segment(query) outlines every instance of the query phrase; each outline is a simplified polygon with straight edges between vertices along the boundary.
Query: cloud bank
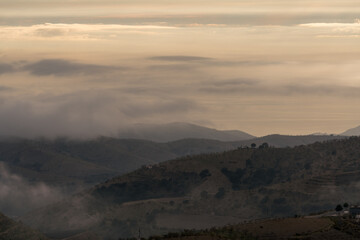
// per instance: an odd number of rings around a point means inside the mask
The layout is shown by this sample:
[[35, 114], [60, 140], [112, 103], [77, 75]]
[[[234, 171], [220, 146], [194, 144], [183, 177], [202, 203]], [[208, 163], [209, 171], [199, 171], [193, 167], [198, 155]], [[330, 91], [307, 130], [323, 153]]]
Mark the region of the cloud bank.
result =
[[77, 63], [61, 59], [47, 59], [26, 65], [21, 70], [29, 71], [32, 75], [41, 76], [47, 76], [51, 75], [58, 76], [64, 76], [84, 74], [85, 75], [99, 74], [103, 74], [110, 71], [115, 70], [124, 69], [119, 67], [115, 68], [116, 67], [98, 65], [92, 64], [87, 64]]

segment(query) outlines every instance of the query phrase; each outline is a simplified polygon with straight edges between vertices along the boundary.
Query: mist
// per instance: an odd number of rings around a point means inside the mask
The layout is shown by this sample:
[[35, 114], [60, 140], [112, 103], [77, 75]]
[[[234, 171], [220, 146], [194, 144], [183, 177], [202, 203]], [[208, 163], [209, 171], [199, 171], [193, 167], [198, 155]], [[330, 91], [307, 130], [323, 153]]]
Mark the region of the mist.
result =
[[12, 173], [8, 170], [4, 163], [0, 163], [0, 211], [9, 216], [20, 216], [34, 209], [42, 207], [60, 200], [64, 197], [60, 190], [49, 186], [44, 183], [39, 183], [31, 184], [26, 180], [20, 176]]

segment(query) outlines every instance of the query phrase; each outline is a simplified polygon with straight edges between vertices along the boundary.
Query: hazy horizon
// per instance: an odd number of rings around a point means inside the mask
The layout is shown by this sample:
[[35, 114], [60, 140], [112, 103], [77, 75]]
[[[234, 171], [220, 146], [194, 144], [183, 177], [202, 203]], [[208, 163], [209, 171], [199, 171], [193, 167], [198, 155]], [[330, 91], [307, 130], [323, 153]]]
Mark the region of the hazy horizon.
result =
[[81, 136], [112, 135], [123, 127], [138, 123], [188, 122], [222, 130], [240, 130], [256, 136], [262, 136], [275, 133], [281, 134], [302, 135], [319, 132], [330, 133], [341, 133], [360, 124], [359, 98], [360, 78], [358, 71], [360, 47], [358, 41], [360, 36], [359, 3], [353, 0], [343, 1], [306, 0], [289, 2], [284, 0], [268, 1], [261, 0], [249, 1], [187, 1], [156, 0], [149, 3], [143, 0], [123, 1], [106, 0], [46, 1], [3, 0], [0, 4], [0, 129], [1, 135], [30, 136]]

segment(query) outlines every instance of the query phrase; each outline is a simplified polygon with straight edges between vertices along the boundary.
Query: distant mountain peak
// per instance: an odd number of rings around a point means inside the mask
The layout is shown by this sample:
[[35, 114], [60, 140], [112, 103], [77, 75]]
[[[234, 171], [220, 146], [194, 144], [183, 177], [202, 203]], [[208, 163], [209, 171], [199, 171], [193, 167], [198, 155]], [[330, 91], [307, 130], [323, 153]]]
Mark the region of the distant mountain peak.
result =
[[255, 137], [245, 132], [237, 130], [219, 130], [185, 122], [170, 122], [172, 123], [160, 124], [136, 124], [130, 127], [122, 129], [119, 133], [119, 138], [141, 139], [153, 141], [158, 142], [167, 142], [190, 138], [204, 139], [208, 139], [224, 141], [236, 141], [247, 140], [255, 138]]
[[350, 129], [340, 134], [340, 135], [347, 136], [360, 136], [360, 126], [356, 126], [358, 127], [352, 128]]

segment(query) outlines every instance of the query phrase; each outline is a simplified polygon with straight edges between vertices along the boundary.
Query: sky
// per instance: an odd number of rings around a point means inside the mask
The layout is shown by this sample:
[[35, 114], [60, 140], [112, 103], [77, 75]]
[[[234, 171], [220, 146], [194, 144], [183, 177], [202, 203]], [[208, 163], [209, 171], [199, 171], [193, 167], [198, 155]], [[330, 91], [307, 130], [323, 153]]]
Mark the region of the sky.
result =
[[61, 0], [0, 0], [0, 135], [26, 137], [55, 136], [92, 137], [100, 135], [114, 136], [119, 129], [137, 123], [188, 122], [218, 129], [237, 129], [259, 136], [275, 133], [297, 135], [316, 133], [340, 133], [350, 128], [360, 125], [360, 58], [360, 2], [356, 0], [224, 0], [220, 1], [208, 0]]

